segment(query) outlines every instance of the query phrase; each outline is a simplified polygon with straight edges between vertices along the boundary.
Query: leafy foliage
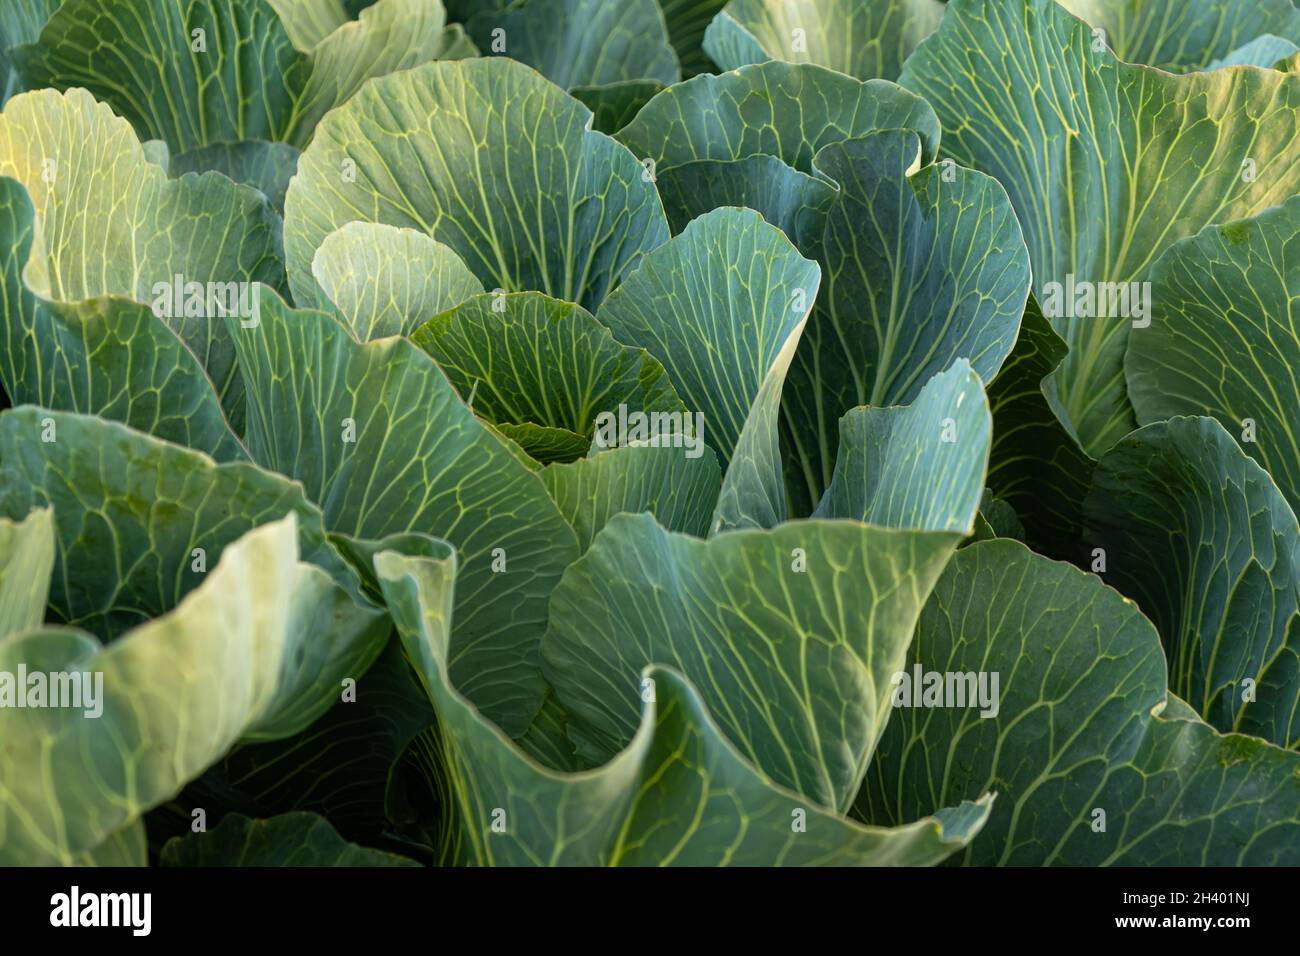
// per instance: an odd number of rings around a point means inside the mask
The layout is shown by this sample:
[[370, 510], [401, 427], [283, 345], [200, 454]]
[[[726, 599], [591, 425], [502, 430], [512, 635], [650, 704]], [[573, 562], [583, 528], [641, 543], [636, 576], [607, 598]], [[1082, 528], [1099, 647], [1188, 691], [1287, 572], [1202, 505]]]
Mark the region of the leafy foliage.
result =
[[[1179, 76], [1119, 61], [1091, 31], [1050, 0], [953, 0], [937, 33], [908, 61], [899, 82], [931, 100], [949, 132], [944, 148], [959, 162], [995, 176], [1005, 186], [1022, 225], [1034, 267], [1034, 294], [1070, 348], [1055, 376], [1060, 401], [1086, 452], [1098, 456], [1135, 425], [1123, 377], [1124, 351], [1133, 327], [1150, 319], [1130, 306], [1128, 316], [1110, 307], [1110, 285], [1147, 282], [1155, 259], [1171, 244], [1212, 224], [1256, 214], [1300, 191], [1300, 154], [1291, 145], [1300, 132], [1300, 77], [1271, 70], [1223, 70]], [[1077, 307], [1080, 297], [1071, 292], [1081, 280], [1101, 289], [1107, 302], [1103, 307], [1051, 308], [1051, 282]], [[1029, 74], [1061, 78], [1043, 86], [1021, 81]]]
[[0, 864], [219, 866], [1300, 865], [1300, 328], [1300, 12], [1281, 0], [373, 0], [8, 0], [0, 15]]

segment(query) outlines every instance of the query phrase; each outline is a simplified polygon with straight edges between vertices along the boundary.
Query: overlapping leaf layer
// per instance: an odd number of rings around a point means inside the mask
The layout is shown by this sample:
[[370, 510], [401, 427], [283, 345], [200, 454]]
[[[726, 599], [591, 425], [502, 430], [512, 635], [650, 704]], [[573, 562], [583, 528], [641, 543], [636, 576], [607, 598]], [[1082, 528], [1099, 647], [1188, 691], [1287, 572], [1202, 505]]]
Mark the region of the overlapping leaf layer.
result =
[[612, 865], [1300, 865], [1300, 325], [1300, 14], [1288, 0], [447, 0], [10, 0], [0, 8], [0, 804], [0, 864], [219, 866]]

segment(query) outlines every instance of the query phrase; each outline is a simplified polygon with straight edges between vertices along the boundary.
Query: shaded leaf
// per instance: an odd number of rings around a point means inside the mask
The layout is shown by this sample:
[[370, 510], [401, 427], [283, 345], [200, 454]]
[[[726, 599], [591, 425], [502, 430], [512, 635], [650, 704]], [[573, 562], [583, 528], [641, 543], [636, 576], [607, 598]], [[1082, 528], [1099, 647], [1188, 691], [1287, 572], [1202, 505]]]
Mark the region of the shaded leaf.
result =
[[10, 96], [23, 90], [24, 84], [12, 61], [13, 49], [21, 45], [33, 42], [37, 39], [44, 24], [63, 0], [11, 0], [0, 6], [0, 107]]
[[570, 89], [569, 93], [593, 112], [592, 129], [612, 136], [629, 123], [647, 102], [666, 88], [666, 84], [653, 80], [632, 79], [599, 86], [576, 86]]
[[1099, 461], [1084, 508], [1086, 541], [1105, 550], [1106, 578], [1136, 600], [1159, 629], [1169, 658], [1169, 687], [1217, 728], [1253, 734], [1290, 748], [1300, 741], [1300, 525], [1275, 484], [1213, 419], [1177, 418], [1144, 427], [1124, 438]]
[[820, 238], [827, 215], [836, 197], [835, 185], [790, 167], [774, 156], [759, 154], [732, 161], [711, 161], [689, 162], [660, 173], [657, 183], [672, 232], [681, 233], [693, 218], [709, 210], [724, 206], [738, 206], [756, 210], [770, 223], [783, 231], [802, 250], [812, 247], [813, 241]]
[[961, 862], [978, 865], [1269, 865], [1300, 860], [1300, 792], [1294, 784], [1300, 756], [1247, 737], [1219, 734], [1199, 720], [1168, 716], [1163, 657], [1155, 631], [1132, 603], [1070, 565], [1052, 562], [1011, 541], [988, 541], [960, 550], [936, 587], [922, 615], [904, 674], [938, 674], [941, 686], [976, 688], [982, 674], [988, 692], [994, 674], [999, 678], [992, 707], [953, 697], [949, 706], [897, 707], [886, 728], [857, 805], [864, 818], [883, 825], [991, 789], [999, 793], [987, 826], [960, 856]]
[[681, 79], [677, 57], [670, 44], [664, 17], [657, 0], [622, 0], [614, 4], [604, 0], [521, 0], [501, 9], [485, 9], [469, 18], [464, 27], [483, 53], [504, 55], [532, 66], [550, 81], [564, 88], [595, 87], [634, 80], [650, 80], [669, 85]]
[[616, 514], [649, 512], [663, 528], [701, 537], [708, 533], [722, 478], [715, 453], [703, 446], [695, 459], [680, 449], [631, 444], [566, 464], [553, 464], [539, 473], [553, 498], [578, 535], [580, 548], [585, 551], [602, 528]]
[[304, 812], [294, 812], [264, 820], [253, 820], [238, 814], [227, 814], [213, 830], [167, 841], [161, 855], [162, 866], [239, 867], [412, 866], [415, 862], [398, 855], [358, 846], [344, 840], [324, 817]]
[[282, 214], [289, 183], [296, 171], [300, 150], [285, 143], [275, 143], [258, 140], [243, 141], [214, 143], [171, 156], [169, 172], [174, 176], [213, 170], [220, 172], [236, 182], [251, 186], [263, 193], [274, 208]]
[[[394, 797], [401, 784], [400, 758], [413, 739], [432, 724], [435, 717], [396, 640], [391, 640], [372, 666], [356, 677], [355, 700], [339, 701], [309, 727], [284, 739], [242, 745], [228, 754], [184, 791], [178, 801], [183, 807], [207, 807], [210, 820], [222, 809], [260, 817], [302, 811], [320, 813], [348, 840], [379, 843], [410, 822]], [[187, 810], [175, 835], [184, 835], [192, 821]]]
[[679, 59], [683, 76], [688, 79], [699, 73], [712, 72], [714, 65], [702, 49], [702, 42], [707, 26], [715, 15], [725, 4], [726, 0], [659, 0], [672, 45]]
[[413, 342], [431, 355], [459, 393], [467, 399], [472, 394], [474, 412], [497, 425], [527, 449], [533, 442], [511, 431], [507, 426], [535, 425], [577, 436], [581, 442], [570, 458], [586, 453], [599, 414], [618, 414], [620, 406], [643, 413], [674, 412], [679, 423], [684, 408], [659, 361], [642, 348], [619, 344], [607, 328], [580, 306], [531, 292], [502, 295], [484, 294], [469, 299], [418, 327], [411, 336]]
[[1055, 372], [1066, 353], [1065, 343], [1053, 330], [1030, 295], [1016, 345], [1000, 373], [987, 388], [994, 422], [988, 481], [989, 490], [1012, 506], [1024, 523], [1025, 541], [1034, 549], [1057, 559], [1075, 559], [1081, 555], [1081, 515], [1094, 463], [1080, 448], [1076, 437], [1063, 422], [1067, 419], [1056, 398]]
[[993, 497], [992, 492], [986, 489], [981, 501], [980, 510], [975, 521], [975, 532], [971, 542], [999, 538], [1009, 538], [1019, 541], [1024, 541], [1025, 531], [1014, 509], [1004, 500]]

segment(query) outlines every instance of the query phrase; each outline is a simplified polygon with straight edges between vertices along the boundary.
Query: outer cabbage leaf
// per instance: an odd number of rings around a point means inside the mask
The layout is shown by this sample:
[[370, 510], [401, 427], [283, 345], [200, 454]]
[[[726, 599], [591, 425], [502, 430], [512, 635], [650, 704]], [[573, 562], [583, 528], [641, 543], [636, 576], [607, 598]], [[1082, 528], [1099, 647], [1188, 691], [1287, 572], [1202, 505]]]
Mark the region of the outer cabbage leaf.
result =
[[148, 865], [148, 846], [147, 835], [143, 820], [138, 820], [133, 823], [116, 830], [97, 846], [73, 858], [76, 866], [128, 867], [143, 867]]
[[821, 67], [771, 61], [744, 67], [720, 76], [700, 76], [656, 95], [617, 136], [652, 169], [674, 229], [678, 232], [692, 219], [722, 205], [752, 207], [785, 232], [805, 254], [811, 254], [808, 239], [820, 239], [826, 209], [834, 198], [834, 186], [815, 167], [816, 152], [829, 145], [884, 129], [914, 129], [921, 140], [924, 162], [930, 162], [937, 150], [941, 131], [931, 105], [886, 80], [860, 81]]
[[45, 23], [60, 4], [62, 0], [11, 0], [0, 6], [0, 108], [9, 97], [23, 89], [22, 78], [17, 72], [12, 61], [13, 48], [35, 41]]
[[[35, 211], [31, 253], [22, 275], [31, 293], [49, 301], [72, 302], [99, 296], [120, 296], [149, 303], [199, 360], [218, 390], [223, 404], [237, 431], [242, 421], [242, 393], [234, 363], [234, 352], [214, 299], [230, 304], [230, 292], [245, 306], [246, 320], [256, 321], [255, 283], [283, 286], [279, 218], [262, 194], [215, 174], [170, 180], [162, 167], [150, 162], [130, 126], [83, 90], [42, 90], [15, 97], [0, 116], [0, 172], [25, 186]], [[142, 346], [142, 350], [176, 351], [159, 332], [149, 334], [158, 344]], [[140, 322], [144, 316], [127, 311], [127, 321]], [[163, 356], [161, 362], [184, 363], [174, 356]]]
[[101, 416], [208, 453], [218, 460], [238, 460], [247, 456], [231, 429], [211, 380], [197, 358], [170, 327], [147, 306], [124, 297], [100, 297], [73, 302], [49, 301], [29, 290], [22, 275], [32, 249], [36, 223], [30, 198], [20, 183], [0, 177], [0, 281], [3, 285], [3, 313], [0, 317], [0, 377], [10, 401]]
[[353, 219], [419, 229], [453, 249], [486, 288], [540, 292], [593, 309], [646, 252], [668, 238], [662, 207], [644, 168], [622, 146], [603, 134], [586, 129], [592, 113], [525, 65], [501, 57], [427, 65], [376, 80], [321, 122], [312, 145], [304, 152], [286, 201], [285, 244], [291, 287], [299, 304], [315, 301], [309, 264], [327, 235]]
[[[294, 46], [301, 50], [309, 50], [348, 20], [349, 14], [344, 5], [344, 0], [266, 0], [279, 17]], [[364, 6], [368, 6], [375, 0], [370, 0]]]
[[958, 360], [950, 369], [933, 377], [910, 406], [883, 408], [858, 407], [847, 412], [839, 423], [840, 450], [832, 480], [813, 517], [850, 518], [883, 527], [972, 533], [983, 495], [991, 441], [992, 419], [980, 378], [965, 360]]
[[1227, 66], [1246, 65], [1268, 68], [1281, 69], [1280, 64], [1294, 56], [1300, 49], [1296, 42], [1276, 36], [1266, 34], [1258, 37], [1231, 52], [1222, 58], [1212, 61], [1205, 69], [1213, 70]]
[[651, 253], [603, 305], [598, 316], [620, 341], [643, 347], [664, 365], [691, 417], [702, 414], [704, 427], [696, 436], [717, 451], [724, 470], [723, 490], [714, 519], [714, 530], [733, 527], [771, 527], [787, 514], [777, 433], [781, 388], [821, 280], [818, 265], [801, 257], [786, 237], [751, 210], [720, 208], [693, 221], [682, 234]]
[[319, 291], [313, 306], [326, 311], [337, 311], [361, 342], [395, 335], [409, 335], [425, 321], [483, 292], [483, 287], [453, 251], [422, 232], [372, 223], [351, 222], [327, 236], [313, 258], [312, 273]]
[[222, 143], [262, 139], [304, 147], [324, 113], [348, 100], [369, 78], [412, 67], [441, 55], [456, 44], [458, 35], [445, 32], [445, 13], [439, 0], [379, 0], [361, 13], [359, 21], [345, 23], [321, 14], [322, 3], [202, 0], [66, 0], [42, 30], [38, 41], [18, 50], [15, 55], [25, 79], [33, 86], [82, 87], [109, 103], [147, 139], [161, 139], [178, 153]]
[[1143, 425], [1183, 415], [1205, 415], [1217, 419], [1270, 474], [1295, 512], [1300, 506], [1300, 388], [1295, 385], [1295, 369], [1300, 366], [1300, 197], [1255, 218], [1214, 227], [1173, 245], [1153, 266], [1153, 326], [1131, 334], [1125, 365], [1129, 391], [1139, 422]]
[[837, 196], [836, 185], [788, 166], [775, 156], [758, 154], [731, 161], [705, 160], [685, 163], [660, 175], [657, 184], [672, 231], [676, 234], [684, 230], [691, 220], [709, 210], [729, 205], [753, 209], [761, 214], [766, 221], [779, 228], [802, 250], [820, 236], [828, 213]]
[[1133, 604], [1075, 567], [1036, 556], [1014, 541], [988, 541], [958, 551], [922, 613], [905, 672], [973, 677], [999, 675], [995, 708], [965, 705], [895, 708], [856, 806], [866, 819], [884, 825], [993, 788], [999, 794], [986, 829], [961, 853], [960, 861], [978, 865], [1143, 865], [1208, 866], [1294, 864], [1300, 857], [1300, 757], [1250, 737], [1220, 734], [1190, 714], [1168, 715], [1163, 657], [1155, 631]]
[[689, 458], [678, 449], [645, 445], [627, 445], [569, 463], [553, 463], [539, 474], [561, 511], [578, 534], [580, 546], [584, 552], [611, 517], [617, 514], [649, 512], [664, 528], [700, 537], [707, 534], [720, 489], [721, 473], [715, 453], [705, 446], [698, 458]]
[[944, 11], [944, 4], [938, 0], [730, 0], [709, 26], [702, 41], [705, 51], [724, 71], [770, 59], [817, 64], [864, 80], [874, 78], [897, 79], [903, 64], [918, 43], [936, 29]]
[[615, 4], [604, 0], [520, 0], [502, 9], [484, 9], [467, 20], [465, 29], [484, 54], [505, 55], [535, 68], [553, 83], [565, 88], [596, 87], [633, 80], [650, 80], [669, 85], [680, 80], [679, 65], [658, 0], [621, 0]]
[[892, 130], [829, 146], [817, 153], [816, 170], [840, 188], [820, 234], [802, 240], [801, 249], [820, 263], [826, 280], [793, 367], [783, 404], [783, 441], [792, 454], [786, 465], [792, 499], [801, 514], [810, 511], [829, 483], [836, 456], [838, 418], [854, 406], [903, 404], [913, 401], [930, 378], [960, 358], [967, 359], [985, 381], [991, 381], [1012, 349], [1030, 285], [1029, 259], [1019, 225], [1003, 188], [988, 176], [948, 164], [916, 169], [922, 145], [914, 131]]
[[330, 531], [366, 540], [409, 531], [447, 537], [462, 553], [452, 671], [479, 708], [515, 736], [523, 733], [541, 705], [545, 691], [537, 649], [545, 626], [547, 599], [564, 568], [579, 553], [575, 536], [535, 474], [467, 408], [433, 360], [404, 338], [393, 337], [360, 344], [340, 321], [320, 312], [291, 310], [273, 295], [264, 297], [261, 323], [254, 329], [232, 328], [249, 392], [248, 445], [254, 461], [301, 481], [309, 498], [319, 504]]
[[0, 663], [6, 671], [76, 672], [102, 676], [99, 716], [87, 716], [85, 708], [0, 708], [0, 729], [6, 744], [0, 766], [0, 858], [9, 864], [69, 863], [171, 796], [240, 740], [293, 733], [322, 712], [334, 699], [342, 677], [361, 673], [383, 645], [389, 624], [382, 611], [360, 607], [319, 568], [298, 562], [296, 522], [291, 517], [255, 530], [228, 548], [207, 579], [171, 612], [136, 629], [104, 648], [86, 632], [64, 629], [35, 630], [0, 642]]
[[[645, 668], [645, 678], [657, 688], [628, 747], [599, 769], [571, 774], [550, 771], [533, 761], [480, 716], [449, 680], [447, 663], [455, 559], [449, 551], [445, 559], [409, 558], [394, 552], [380, 553], [375, 564], [401, 638], [421, 674], [438, 713], [450, 780], [455, 827], [444, 848], [447, 860], [485, 865], [700, 865], [935, 864], [972, 839], [987, 815], [991, 798], [953, 808], [902, 827], [890, 829], [862, 827], [827, 812], [773, 782], [749, 764], [724, 737], [687, 679], [670, 668]], [[639, 700], [635, 683], [629, 693]]]
[[[1060, 5], [1104, 33], [1098, 36], [1123, 60], [1178, 72], [1215, 68], [1251, 43], [1266, 37], [1272, 41], [1287, 39], [1300, 44], [1300, 12], [1287, 0], [1113, 0], [1060, 0]], [[1271, 59], [1251, 58], [1253, 65], [1269, 66], [1288, 54], [1284, 49]]]
[[49, 597], [50, 606], [60, 619], [108, 639], [173, 608], [210, 573], [225, 548], [254, 527], [295, 513], [303, 557], [327, 570], [348, 592], [359, 595], [357, 577], [328, 544], [320, 512], [305, 499], [301, 485], [246, 463], [217, 464], [207, 456], [92, 416], [49, 411], [29, 406], [0, 413], [0, 513], [17, 520], [34, 508], [53, 507], [58, 551]]
[[1095, 40], [1089, 28], [1049, 0], [953, 0], [938, 31], [911, 56], [899, 82], [935, 103], [948, 134], [944, 148], [956, 161], [994, 175], [1006, 188], [1026, 236], [1034, 268], [1034, 294], [1070, 348], [1056, 376], [1060, 402], [1087, 452], [1097, 456], [1134, 427], [1134, 416], [1125, 393], [1122, 363], [1130, 326], [1150, 321], [1142, 285], [1157, 257], [1171, 244], [1208, 224], [1252, 215], [1300, 191], [1300, 154], [1290, 146], [1300, 133], [1300, 77], [1244, 67], [1177, 77], [1156, 69], [1124, 64]]
[[55, 542], [52, 510], [39, 508], [18, 519], [0, 518], [0, 642], [10, 635], [38, 627], [44, 620], [51, 575], [55, 558]]
[[[941, 129], [933, 108], [923, 99], [885, 80], [860, 81], [821, 67], [772, 61], [745, 67], [718, 76], [702, 75], [673, 86], [653, 98], [617, 136], [638, 158], [653, 160], [656, 177], [662, 178], [685, 164], [704, 161], [731, 162], [765, 154], [800, 172], [814, 175], [813, 157], [823, 146], [886, 129], [913, 129], [921, 139], [923, 162], [931, 162], [937, 152]], [[697, 205], [685, 221], [708, 210]]]
[[569, 735], [587, 759], [606, 760], [634, 740], [638, 726], [638, 697], [651, 690], [640, 682], [646, 666], [658, 662], [681, 672], [695, 687], [729, 741], [765, 775], [822, 806], [843, 811], [852, 801], [889, 711], [889, 675], [901, 668], [921, 604], [959, 541], [959, 534], [885, 529], [848, 521], [791, 522], [769, 531], [736, 531], [704, 541], [663, 531], [648, 514], [610, 519], [584, 556], [568, 570], [552, 598], [550, 623], [542, 648], [546, 676], [570, 716]]
[[1085, 539], [1090, 547], [1105, 549], [1106, 578], [1134, 598], [1159, 629], [1168, 654], [1170, 688], [1219, 730], [1249, 733], [1293, 749], [1300, 739], [1300, 524], [1275, 484], [1212, 418], [1177, 418], [1144, 427], [1124, 438], [1099, 461], [1084, 509]]

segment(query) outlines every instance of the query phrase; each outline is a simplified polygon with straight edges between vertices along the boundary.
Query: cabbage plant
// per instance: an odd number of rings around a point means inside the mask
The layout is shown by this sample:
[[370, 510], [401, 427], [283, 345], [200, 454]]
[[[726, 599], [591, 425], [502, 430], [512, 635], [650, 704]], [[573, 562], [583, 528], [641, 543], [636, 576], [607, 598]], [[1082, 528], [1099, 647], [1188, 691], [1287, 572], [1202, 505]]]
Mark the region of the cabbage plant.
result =
[[0, 865], [216, 866], [1300, 865], [1300, 406], [1300, 11], [1279, 0], [869, 0], [375, 0], [7, 0], [0, 21]]

